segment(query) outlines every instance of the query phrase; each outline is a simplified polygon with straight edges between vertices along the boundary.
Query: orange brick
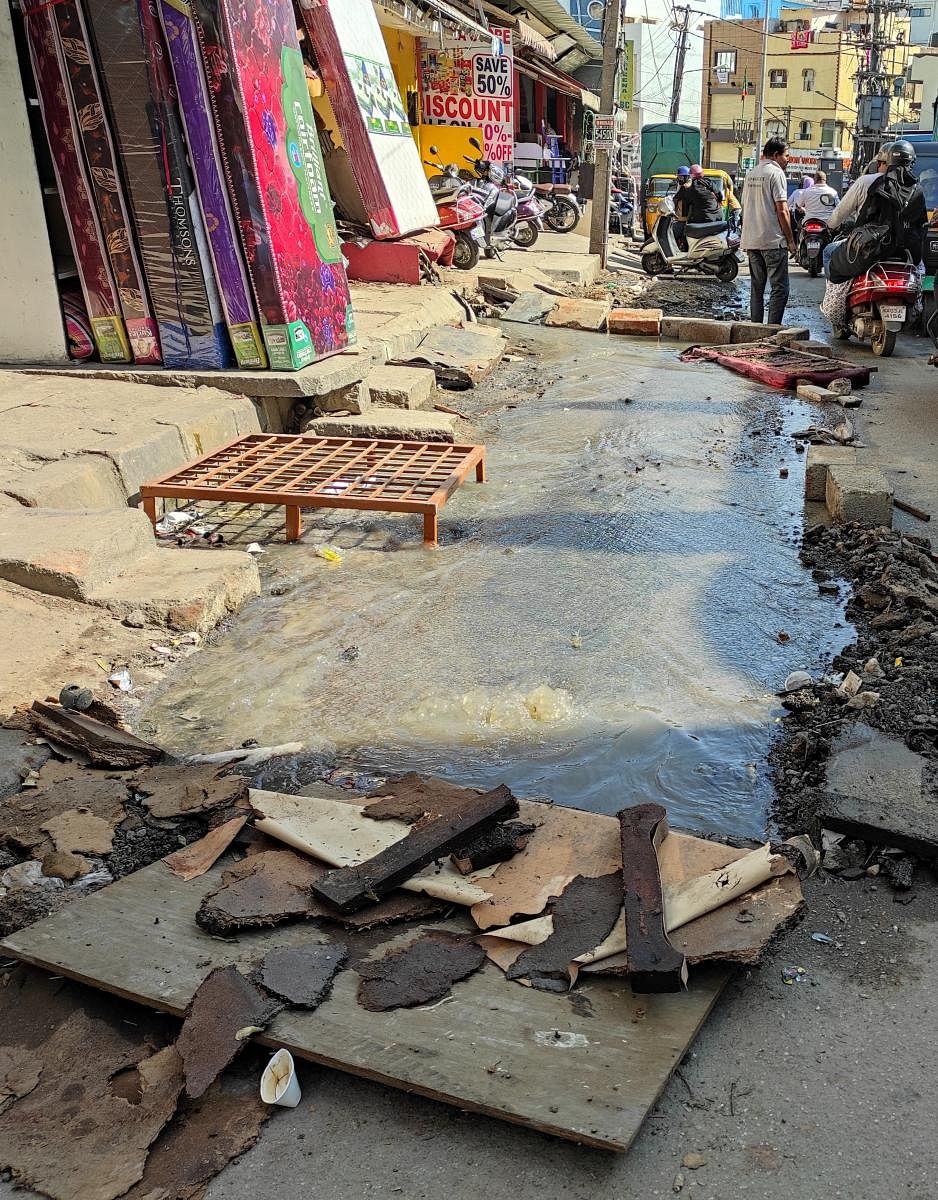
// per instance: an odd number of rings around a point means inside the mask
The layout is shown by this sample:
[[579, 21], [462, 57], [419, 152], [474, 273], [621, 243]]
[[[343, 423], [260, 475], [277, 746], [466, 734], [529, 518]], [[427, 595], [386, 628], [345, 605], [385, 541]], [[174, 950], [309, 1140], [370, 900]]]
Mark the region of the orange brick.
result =
[[611, 311], [608, 318], [608, 329], [610, 333], [652, 336], [656, 337], [660, 336], [660, 330], [663, 313], [661, 309], [648, 309], [618, 308]]

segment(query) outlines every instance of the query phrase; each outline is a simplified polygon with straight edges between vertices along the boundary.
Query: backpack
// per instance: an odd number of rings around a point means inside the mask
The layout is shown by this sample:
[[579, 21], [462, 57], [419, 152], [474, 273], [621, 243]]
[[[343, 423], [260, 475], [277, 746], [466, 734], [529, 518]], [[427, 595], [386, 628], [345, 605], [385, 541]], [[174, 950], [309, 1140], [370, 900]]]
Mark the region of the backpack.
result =
[[889, 170], [872, 184], [858, 215], [857, 226], [845, 240], [837, 244], [830, 261], [830, 282], [839, 283], [863, 274], [878, 261], [882, 261], [892, 254], [909, 249], [915, 255], [909, 244], [920, 234], [912, 226], [920, 224], [920, 213], [923, 207], [923, 194], [914, 176], [907, 169]]

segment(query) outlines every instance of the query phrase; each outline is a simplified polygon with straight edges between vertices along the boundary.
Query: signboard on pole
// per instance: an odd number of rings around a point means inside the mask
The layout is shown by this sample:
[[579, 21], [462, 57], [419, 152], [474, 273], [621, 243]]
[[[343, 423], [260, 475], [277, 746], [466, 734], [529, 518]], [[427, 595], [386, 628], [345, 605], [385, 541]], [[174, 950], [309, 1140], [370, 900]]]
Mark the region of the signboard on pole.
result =
[[474, 41], [469, 34], [465, 39], [448, 37], [443, 48], [423, 42], [420, 51], [420, 89], [424, 123], [429, 124], [481, 128], [483, 132], [484, 156], [495, 163], [509, 163], [513, 156], [514, 134], [514, 72], [511, 28], [492, 26], [493, 39], [501, 44], [502, 53], [493, 53], [493, 42]]
[[594, 149], [599, 150], [611, 151], [615, 143], [616, 124], [615, 115], [596, 114], [594, 117], [593, 132]]
[[633, 104], [634, 92], [634, 53], [635, 47], [633, 41], [629, 40], [622, 43], [622, 52], [620, 56], [619, 75], [619, 107], [625, 110], [630, 110]]

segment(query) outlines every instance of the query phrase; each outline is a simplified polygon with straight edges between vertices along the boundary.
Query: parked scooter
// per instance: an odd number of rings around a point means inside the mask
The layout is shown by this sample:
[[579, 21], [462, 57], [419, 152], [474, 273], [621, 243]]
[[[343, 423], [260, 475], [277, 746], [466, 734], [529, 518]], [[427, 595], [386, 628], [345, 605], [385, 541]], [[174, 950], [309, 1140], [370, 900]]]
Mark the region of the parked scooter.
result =
[[537, 194], [536, 186], [527, 177], [520, 175], [512, 175], [508, 185], [517, 197], [517, 210], [515, 216], [515, 225], [514, 242], [517, 247], [528, 249], [536, 243], [539, 233], [544, 227], [543, 218], [549, 207]]
[[869, 340], [874, 354], [885, 358], [893, 354], [898, 334], [917, 306], [921, 293], [921, 282], [917, 269], [907, 257], [905, 261], [878, 262], [865, 273], [853, 279], [847, 297], [844, 326], [834, 328], [834, 335], [844, 341], [855, 335], [860, 341]]
[[732, 282], [738, 275], [740, 259], [739, 250], [724, 239], [728, 226], [726, 222], [684, 225], [689, 250], [685, 253], [680, 250], [673, 231], [674, 205], [670, 195], [661, 199], [658, 219], [655, 224], [652, 236], [642, 248], [641, 261], [643, 268], [648, 275], [671, 274], [677, 275], [701, 274], [714, 276], [723, 283]]
[[[482, 157], [475, 159], [464, 156], [473, 169], [473, 174], [468, 176], [472, 184], [472, 193], [484, 209], [484, 247], [485, 257], [493, 259], [500, 251], [508, 249], [514, 244], [515, 227], [518, 204], [516, 194], [505, 187], [505, 171], [500, 165]], [[469, 137], [470, 144], [481, 152], [483, 146], [473, 137]]]
[[[480, 249], [485, 243], [483, 207], [473, 195], [471, 185], [460, 178], [455, 165], [444, 166], [440, 163], [425, 160], [426, 165], [439, 168], [441, 174], [430, 178], [429, 185], [438, 212], [439, 227], [453, 234], [456, 240], [453, 256], [453, 266], [459, 269], [472, 269], [478, 262]], [[434, 145], [428, 149], [434, 157], [438, 157], [438, 150]]]
[[609, 215], [609, 232], [616, 232], [622, 236], [632, 236], [634, 232], [634, 197], [630, 192], [612, 186], [611, 193]]
[[811, 277], [817, 277], [823, 269], [823, 251], [832, 239], [826, 223], [814, 217], [805, 217], [801, 225], [798, 243], [798, 261], [800, 266], [809, 272]]

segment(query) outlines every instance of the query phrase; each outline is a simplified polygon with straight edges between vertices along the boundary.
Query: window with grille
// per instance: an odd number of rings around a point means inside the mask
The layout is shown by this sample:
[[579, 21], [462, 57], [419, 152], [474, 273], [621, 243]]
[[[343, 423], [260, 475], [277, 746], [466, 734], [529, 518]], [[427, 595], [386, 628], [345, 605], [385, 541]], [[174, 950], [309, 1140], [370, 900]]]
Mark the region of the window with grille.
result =
[[821, 123], [821, 134], [820, 145], [826, 147], [833, 147], [836, 143], [838, 136], [839, 123], [833, 120], [823, 120]]
[[798, 137], [799, 141], [810, 141], [812, 134], [812, 123], [808, 120], [802, 120], [799, 125]]
[[815, 88], [815, 70], [812, 68], [806, 68], [802, 71], [803, 87], [803, 92], [807, 93], [814, 92]]
[[719, 70], [725, 70], [733, 74], [736, 69], [736, 59], [737, 55], [735, 50], [721, 50], [714, 53], [714, 67]]
[[787, 87], [787, 70], [783, 69], [772, 69], [769, 74], [769, 84], [771, 88], [783, 88]]

